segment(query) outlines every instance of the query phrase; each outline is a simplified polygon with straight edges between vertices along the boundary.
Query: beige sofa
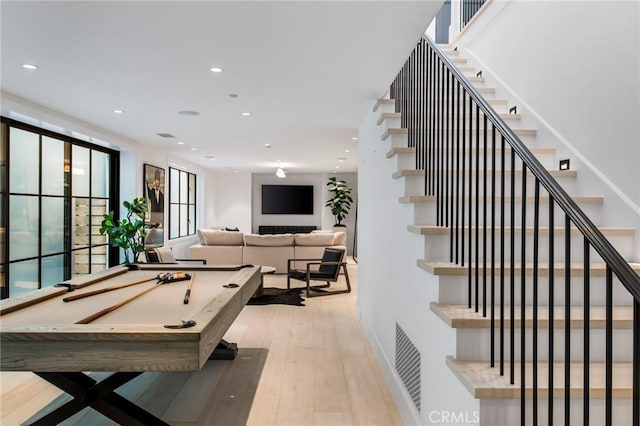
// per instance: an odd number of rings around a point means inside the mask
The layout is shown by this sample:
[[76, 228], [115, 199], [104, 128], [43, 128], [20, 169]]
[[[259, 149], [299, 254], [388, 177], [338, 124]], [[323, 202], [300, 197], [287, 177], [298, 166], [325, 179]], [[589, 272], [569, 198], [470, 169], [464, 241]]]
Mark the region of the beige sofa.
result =
[[[199, 229], [197, 233], [200, 243], [189, 248], [189, 258], [196, 259], [205, 259], [208, 265], [250, 264], [276, 267], [276, 273], [286, 273], [288, 259], [299, 258], [321, 258], [325, 248], [330, 247], [336, 247], [346, 249], [346, 234], [342, 232], [324, 231], [314, 231], [308, 234], [279, 234], [267, 235], [245, 234], [238, 232], [207, 229]], [[304, 268], [304, 262], [296, 262], [295, 268]]]

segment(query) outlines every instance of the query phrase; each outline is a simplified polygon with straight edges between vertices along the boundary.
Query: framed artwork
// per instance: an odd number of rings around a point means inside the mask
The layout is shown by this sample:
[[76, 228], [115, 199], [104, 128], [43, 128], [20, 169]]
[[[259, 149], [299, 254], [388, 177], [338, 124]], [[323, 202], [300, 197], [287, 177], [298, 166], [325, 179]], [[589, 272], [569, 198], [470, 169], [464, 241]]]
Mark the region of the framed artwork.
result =
[[164, 216], [165, 173], [165, 169], [147, 164], [143, 164], [144, 185], [143, 192], [147, 202], [148, 210], [145, 219], [152, 227], [163, 228]]

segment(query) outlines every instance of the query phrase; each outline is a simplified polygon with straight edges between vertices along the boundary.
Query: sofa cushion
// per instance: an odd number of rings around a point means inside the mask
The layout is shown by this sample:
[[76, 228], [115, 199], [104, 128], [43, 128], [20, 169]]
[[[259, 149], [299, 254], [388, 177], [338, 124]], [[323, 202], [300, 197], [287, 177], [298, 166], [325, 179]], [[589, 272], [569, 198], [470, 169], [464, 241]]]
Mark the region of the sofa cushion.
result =
[[244, 246], [244, 236], [242, 232], [228, 231], [223, 231], [211, 229], [198, 229], [197, 234], [199, 241], [202, 245], [236, 246]]
[[333, 233], [333, 237], [334, 237], [332, 245], [341, 246], [346, 246], [347, 235], [346, 232], [338, 231]]
[[295, 234], [295, 245], [304, 246], [329, 246], [334, 244], [334, 237], [333, 233], [311, 233], [307, 234]]
[[270, 234], [264, 235], [248, 234], [244, 236], [244, 241], [246, 246], [292, 246], [294, 243], [294, 234]]

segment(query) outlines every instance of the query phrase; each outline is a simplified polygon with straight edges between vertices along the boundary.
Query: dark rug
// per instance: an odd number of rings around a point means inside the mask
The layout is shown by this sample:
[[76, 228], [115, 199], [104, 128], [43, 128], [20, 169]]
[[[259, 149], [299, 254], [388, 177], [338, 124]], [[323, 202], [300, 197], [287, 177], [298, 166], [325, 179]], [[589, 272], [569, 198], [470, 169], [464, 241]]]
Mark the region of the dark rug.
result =
[[304, 300], [301, 295], [304, 289], [283, 289], [279, 288], [265, 287], [263, 296], [257, 297], [252, 297], [246, 305], [257, 305], [280, 304], [296, 306], [306, 306], [302, 303]]

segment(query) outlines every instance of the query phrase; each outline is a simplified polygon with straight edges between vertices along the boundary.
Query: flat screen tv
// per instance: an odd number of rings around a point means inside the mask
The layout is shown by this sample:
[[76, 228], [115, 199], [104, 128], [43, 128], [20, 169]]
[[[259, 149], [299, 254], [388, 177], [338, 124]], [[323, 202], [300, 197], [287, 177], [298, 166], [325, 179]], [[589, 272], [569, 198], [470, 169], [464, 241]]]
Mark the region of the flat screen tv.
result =
[[286, 214], [309, 215], [313, 214], [313, 185], [262, 185], [262, 214]]

